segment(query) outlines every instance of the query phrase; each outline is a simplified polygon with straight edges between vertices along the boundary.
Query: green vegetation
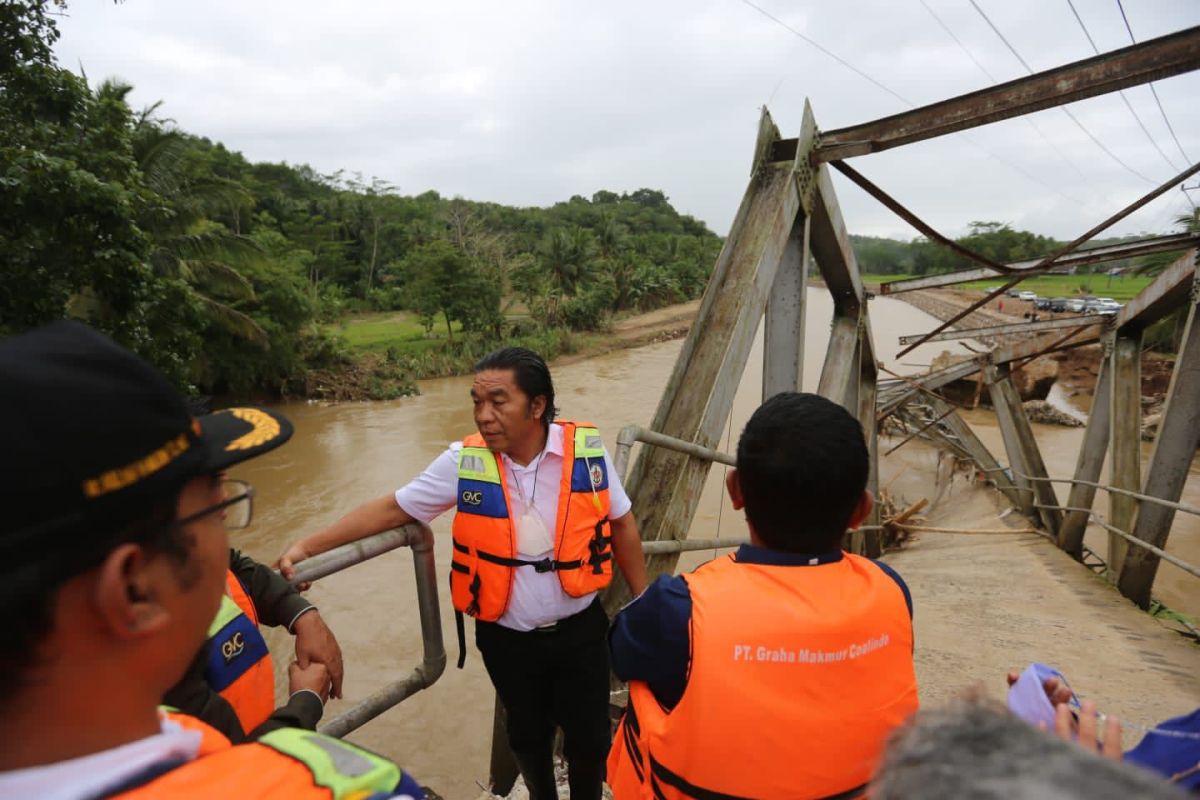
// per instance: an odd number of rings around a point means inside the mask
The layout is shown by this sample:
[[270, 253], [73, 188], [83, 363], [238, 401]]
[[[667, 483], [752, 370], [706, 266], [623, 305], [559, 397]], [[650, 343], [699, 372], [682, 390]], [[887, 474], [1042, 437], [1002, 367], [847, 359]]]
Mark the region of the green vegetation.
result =
[[105, 331], [160, 367], [180, 388], [211, 394], [391, 397], [412, 389], [411, 378], [467, 370], [475, 359], [502, 343], [527, 343], [548, 357], [580, 347], [582, 331], [604, 330], [615, 313], [646, 310], [699, 296], [722, 243], [700, 220], [677, 213], [663, 193], [652, 189], [577, 196], [548, 208], [515, 208], [426, 193], [406, 196], [381, 180], [346, 174], [322, 175], [306, 166], [254, 163], [212, 141], [183, 132], [159, 115], [159, 105], [135, 112], [126, 101], [132, 87], [110, 80], [96, 87], [56, 63], [52, 52], [62, 0], [11, 0], [0, 9], [0, 335], [16, 333], [58, 318], [79, 318]]

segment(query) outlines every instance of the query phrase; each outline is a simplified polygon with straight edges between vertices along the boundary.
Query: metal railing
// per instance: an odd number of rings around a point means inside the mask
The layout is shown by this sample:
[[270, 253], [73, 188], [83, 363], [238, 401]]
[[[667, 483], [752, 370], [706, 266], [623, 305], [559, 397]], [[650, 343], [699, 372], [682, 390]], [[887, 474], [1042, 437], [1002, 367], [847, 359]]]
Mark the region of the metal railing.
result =
[[703, 459], [736, 467], [735, 457], [707, 447], [643, 428], [637, 425], [628, 425], [621, 429], [618, 435], [616, 452], [614, 456], [614, 467], [624, 483], [631, 450], [634, 443], [639, 442], [672, 450]]
[[406, 676], [382, 687], [346, 711], [331, 719], [318, 729], [321, 733], [340, 738], [437, 681], [445, 670], [446, 656], [443, 640], [438, 596], [432, 532], [427, 526], [414, 523], [345, 545], [298, 563], [292, 584], [313, 581], [348, 568], [395, 549], [406, 546], [412, 548], [423, 646], [423, 660]]
[[[976, 468], [985, 473], [1005, 471], [1016, 477], [1030, 481], [1084, 485], [1147, 502], [1161, 505], [1191, 514], [1200, 516], [1200, 508], [1105, 484], [1072, 478], [1059, 478], [1030, 476], [1010, 467], [1002, 467], [998, 469], [985, 469], [976, 464]], [[1088, 514], [1090, 520], [1133, 545], [1146, 550], [1186, 572], [1196, 577], [1200, 577], [1200, 568], [1181, 559], [1150, 543], [1145, 541], [1098, 518], [1092, 509], [1033, 503], [1033, 508], [1050, 509]], [[1017, 486], [1018, 491], [1033, 492], [1029, 488]]]

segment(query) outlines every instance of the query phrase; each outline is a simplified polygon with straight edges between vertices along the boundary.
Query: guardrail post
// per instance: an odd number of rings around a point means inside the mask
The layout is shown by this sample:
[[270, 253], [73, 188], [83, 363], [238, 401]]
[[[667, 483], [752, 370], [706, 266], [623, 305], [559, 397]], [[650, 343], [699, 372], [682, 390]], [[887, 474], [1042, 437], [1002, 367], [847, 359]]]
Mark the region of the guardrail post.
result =
[[[1111, 381], [1112, 369], [1110, 358], [1113, 347], [1113, 335], [1109, 333], [1102, 339], [1104, 356], [1101, 362], [1083, 442], [1081, 446], [1074, 475], [1076, 481], [1098, 482], [1108, 448], [1112, 397]], [[1066, 511], [1058, 539], [1058, 546], [1077, 560], [1082, 560], [1082, 544], [1090, 515], [1086, 510]], [[1075, 482], [1071, 487], [1066, 507], [1077, 509], [1090, 509], [1094, 501], [1096, 487]]]
[[[1194, 283], [1182, 344], [1176, 360], [1165, 407], [1149, 464], [1143, 493], [1178, 503], [1200, 440], [1200, 322], [1197, 318], [1197, 303], [1200, 298], [1200, 291]], [[1128, 552], [1119, 574], [1118, 587], [1123, 594], [1145, 609], [1149, 606], [1151, 590], [1160, 560], [1157, 555], [1141, 548], [1134, 548]], [[1173, 508], [1143, 501], [1139, 504], [1133, 536], [1165, 550], [1175, 512]]]
[[[1142, 336], [1140, 331], [1119, 331], [1115, 339], [1111, 358], [1112, 368], [1110, 431], [1110, 484], [1117, 488], [1133, 491], [1140, 491], [1141, 441], [1141, 391], [1140, 368]], [[1137, 503], [1136, 499], [1116, 493], [1110, 493], [1108, 523], [1126, 532], [1131, 530]], [[1115, 581], [1122, 568], [1129, 546], [1125, 539], [1110, 534], [1107, 560], [1111, 578]]]
[[[997, 366], [990, 364], [985, 373], [1012, 468], [1034, 479], [1048, 477], [1047, 472], [1027, 416], [1011, 377], [1011, 371], [1007, 365]], [[1056, 506], [1058, 502], [1052, 485], [1044, 480], [1027, 480], [1018, 475], [1018, 485], [1029, 490], [1021, 492], [1023, 498], [1022, 511], [1033, 517], [1036, 510], [1048, 532], [1055, 536], [1059, 528], [1059, 512], [1051, 508], [1034, 509], [1034, 499], [1043, 506]]]

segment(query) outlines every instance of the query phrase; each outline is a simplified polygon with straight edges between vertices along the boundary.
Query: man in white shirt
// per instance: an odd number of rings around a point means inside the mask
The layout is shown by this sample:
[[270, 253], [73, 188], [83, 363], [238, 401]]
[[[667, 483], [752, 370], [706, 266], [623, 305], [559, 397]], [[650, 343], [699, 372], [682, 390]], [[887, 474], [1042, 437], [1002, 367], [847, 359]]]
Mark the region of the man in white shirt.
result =
[[533, 800], [556, 798], [551, 753], [555, 725], [563, 729], [572, 800], [599, 800], [609, 739], [607, 618], [595, 593], [610, 580], [614, 560], [636, 595], [647, 582], [640, 537], [628, 498], [596, 430], [585, 423], [555, 422], [554, 391], [548, 367], [538, 354], [523, 348], [506, 348], [488, 355], [477, 364], [471, 394], [478, 434], [451, 445], [422, 474], [396, 492], [366, 503], [330, 526], [292, 545], [279, 560], [282, 573], [290, 578], [294, 563], [342, 544], [415, 521], [426, 523], [455, 506], [452, 593], [456, 610], [476, 617], [476, 643], [507, 713], [507, 734]]

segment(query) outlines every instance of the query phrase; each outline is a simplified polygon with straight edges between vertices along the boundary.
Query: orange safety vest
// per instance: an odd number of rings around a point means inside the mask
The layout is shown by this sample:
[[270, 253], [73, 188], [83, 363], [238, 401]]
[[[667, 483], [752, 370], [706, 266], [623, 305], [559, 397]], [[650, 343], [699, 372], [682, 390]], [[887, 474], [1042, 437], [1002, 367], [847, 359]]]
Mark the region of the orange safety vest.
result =
[[231, 704], [238, 718], [244, 733], [248, 734], [268, 719], [274, 709], [274, 672], [267, 644], [258, 628], [259, 620], [254, 604], [235, 574], [230, 569], [226, 577], [226, 591], [220, 608], [209, 629], [209, 649], [205, 678], [210, 687]]
[[164, 716], [188, 730], [199, 732], [203, 738], [195, 760], [180, 764], [152, 769], [104, 797], [126, 800], [153, 800], [164, 797], [203, 800], [215, 798], [297, 798], [301, 800], [356, 800], [380, 794], [389, 796], [400, 781], [402, 773], [394, 764], [370, 752], [345, 742], [306, 730], [282, 729], [271, 732], [254, 743], [232, 746], [227, 738], [198, 719], [169, 711]]
[[644, 682], [630, 681], [629, 701], [608, 759], [608, 778], [616, 800], [698, 798], [712, 800], [861, 797], [880, 757], [888, 734], [917, 710], [918, 702], [912, 655], [912, 624], [901, 588], [871, 560], [845, 553], [840, 561], [814, 566], [777, 566], [737, 562], [732, 555], [708, 563], [685, 577], [691, 597], [691, 662], [684, 693], [675, 708], [665, 711]]
[[612, 576], [609, 480], [600, 433], [591, 423], [556, 421], [563, 429], [564, 442], [563, 465], [557, 509], [554, 555], [537, 562], [518, 558], [516, 536], [502, 462], [477, 433], [466, 437], [459, 457], [457, 491], [457, 511], [453, 524], [453, 552], [451, 578], [452, 601], [456, 610], [488, 622], [500, 619], [508, 605], [516, 567], [531, 566], [539, 572], [556, 571], [563, 590], [572, 597], [582, 597], [608, 586]]

